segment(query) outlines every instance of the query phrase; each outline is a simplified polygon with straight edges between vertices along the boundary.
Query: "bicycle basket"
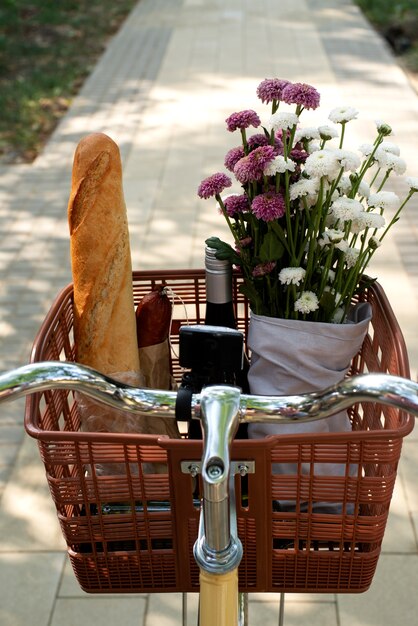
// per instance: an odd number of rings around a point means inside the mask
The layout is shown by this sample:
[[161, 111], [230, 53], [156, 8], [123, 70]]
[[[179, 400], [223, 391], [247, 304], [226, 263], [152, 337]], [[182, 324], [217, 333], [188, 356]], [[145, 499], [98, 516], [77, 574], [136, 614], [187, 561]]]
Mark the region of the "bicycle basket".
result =
[[[233, 443], [232, 460], [255, 461], [255, 474], [235, 477], [238, 530], [245, 551], [239, 570], [240, 590], [248, 592], [363, 592], [370, 586], [376, 568], [389, 510], [403, 438], [413, 428], [413, 418], [392, 408], [371, 404], [351, 408], [352, 431], [332, 434], [276, 436], [265, 440], [238, 440]], [[199, 591], [199, 574], [192, 552], [198, 529], [199, 510], [196, 483], [189, 473], [182, 473], [182, 463], [201, 460], [201, 442], [145, 435], [82, 432], [73, 392], [50, 390], [27, 398], [25, 422], [27, 433], [37, 439], [48, 482], [73, 568], [80, 585], [87, 593]], [[361, 351], [353, 360], [350, 374], [379, 371], [409, 377], [406, 349], [397, 322], [381, 287], [375, 284], [362, 296], [373, 306], [373, 320]], [[203, 270], [136, 272], [132, 275], [135, 303], [155, 285], [168, 284], [181, 299], [174, 306], [172, 344], [176, 349], [180, 324], [187, 323], [204, 322], [205, 283]], [[35, 340], [31, 361], [74, 360], [72, 287], [70, 284], [56, 299]], [[238, 290], [239, 276], [235, 274], [233, 293], [239, 327], [246, 333], [248, 325], [248, 305]], [[330, 478], [315, 475], [315, 463], [343, 463], [347, 470], [343, 476]], [[272, 466], [278, 460], [298, 465], [297, 475], [273, 475]], [[118, 474], [101, 476], [94, 469], [104, 463], [115, 463], [123, 469]], [[329, 514], [317, 512], [312, 504], [323, 501], [338, 504], [340, 512]], [[281, 500], [294, 501], [294, 510], [281, 511], [278, 504]], [[165, 464], [165, 473], [149, 473], [153, 463]], [[172, 372], [178, 380], [181, 373], [177, 360], [173, 357]], [[301, 472], [302, 463], [308, 472]]]

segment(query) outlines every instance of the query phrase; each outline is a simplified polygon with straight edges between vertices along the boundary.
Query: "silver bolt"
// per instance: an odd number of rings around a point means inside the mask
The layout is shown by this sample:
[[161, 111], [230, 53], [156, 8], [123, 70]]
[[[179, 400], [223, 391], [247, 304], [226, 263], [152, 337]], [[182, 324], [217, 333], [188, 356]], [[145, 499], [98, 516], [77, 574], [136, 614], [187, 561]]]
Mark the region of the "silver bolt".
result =
[[223, 471], [222, 467], [218, 465], [212, 465], [208, 467], [207, 472], [209, 477], [213, 479], [219, 478], [222, 475]]
[[248, 466], [244, 464], [240, 464], [238, 467], [239, 474], [243, 477], [247, 475], [249, 470]]
[[190, 464], [188, 468], [189, 472], [193, 478], [196, 477], [200, 470], [200, 469], [199, 465], [195, 464]]

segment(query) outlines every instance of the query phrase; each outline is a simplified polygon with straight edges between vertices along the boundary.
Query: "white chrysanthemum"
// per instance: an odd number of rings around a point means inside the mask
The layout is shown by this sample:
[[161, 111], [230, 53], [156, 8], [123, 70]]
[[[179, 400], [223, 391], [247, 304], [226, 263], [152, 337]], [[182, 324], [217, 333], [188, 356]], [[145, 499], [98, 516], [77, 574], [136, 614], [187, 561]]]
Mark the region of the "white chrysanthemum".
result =
[[411, 191], [417, 192], [418, 190], [418, 177], [406, 177], [405, 180], [406, 184], [407, 184]]
[[[338, 189], [341, 195], [345, 195], [349, 196], [353, 188], [353, 184], [357, 184], [356, 181], [351, 179], [349, 175], [343, 175], [340, 180], [338, 184]], [[363, 197], [368, 198], [370, 194], [370, 188], [369, 184], [365, 181], [361, 180], [359, 184], [357, 193], [359, 197]]]
[[347, 175], [343, 175], [340, 180], [338, 184], [338, 190], [340, 191], [340, 195], [348, 195], [349, 193], [352, 189], [352, 182], [349, 176]]
[[359, 112], [353, 107], [345, 107], [337, 107], [332, 110], [329, 115], [329, 119], [334, 123], [338, 123], [342, 124], [352, 120], [357, 117]]
[[356, 264], [360, 253], [360, 249], [354, 248], [349, 247], [345, 252], [345, 261], [348, 268], [354, 267]]
[[335, 220], [350, 221], [356, 219], [364, 210], [363, 205], [357, 200], [349, 198], [342, 196], [333, 202], [330, 209], [331, 213]]
[[308, 154], [312, 154], [322, 149], [319, 142], [315, 141], [310, 141], [306, 147], [306, 152], [307, 150]]
[[359, 167], [361, 162], [359, 156], [355, 153], [348, 150], [338, 149], [334, 151], [335, 156], [341, 167], [343, 167], [345, 171], [355, 171]]
[[339, 250], [344, 253], [349, 249], [349, 245], [347, 241], [344, 239], [341, 240], [341, 241], [335, 244], [335, 248]]
[[366, 181], [362, 180], [359, 185], [358, 190], [358, 195], [361, 197], [367, 198], [369, 197], [371, 192], [369, 184]]
[[388, 161], [388, 159], [389, 153], [386, 152], [379, 146], [376, 150], [373, 156], [374, 159], [377, 163], [380, 168], [385, 168]]
[[302, 313], [303, 314], [307, 314], [316, 310], [319, 308], [319, 302], [317, 297], [315, 293], [311, 291], [304, 291], [299, 298], [295, 301], [294, 306], [294, 310]]
[[384, 141], [380, 144], [380, 148], [386, 152], [388, 152], [397, 156], [400, 156], [400, 149], [398, 145], [392, 142]]
[[330, 200], [334, 201], [338, 199], [341, 195], [341, 193], [337, 190], [339, 189], [335, 189], [332, 194]]
[[314, 196], [317, 194], [319, 187], [319, 181], [314, 178], [312, 179], [307, 179], [301, 178], [296, 182], [290, 185], [289, 192], [290, 200], [307, 196]]
[[321, 238], [318, 243], [322, 246], [329, 245], [339, 243], [344, 237], [344, 232], [337, 229], [333, 229], [329, 228], [323, 232]]
[[381, 214], [369, 212], [362, 212], [360, 216], [353, 221], [350, 229], [352, 233], [358, 233], [367, 228], [376, 229], [383, 228], [386, 222], [385, 219]]
[[308, 156], [305, 163], [305, 171], [309, 176], [317, 178], [326, 177], [331, 180], [338, 176], [340, 168], [333, 151], [323, 150], [319, 150]]
[[360, 153], [367, 157], [368, 156], [372, 153], [374, 149], [374, 145], [373, 144], [365, 143], [363, 144], [361, 144], [358, 149]]
[[334, 282], [336, 274], [334, 270], [330, 269], [328, 271], [327, 278], [328, 282], [332, 283], [331, 284]]
[[318, 131], [321, 139], [326, 141], [330, 140], [339, 136], [338, 130], [334, 127], [329, 125], [322, 125], [318, 127]]
[[343, 239], [344, 237], [344, 231], [343, 231], [336, 229], [329, 229], [325, 232], [331, 242], [333, 243], [337, 243]]
[[282, 155], [278, 155], [278, 156], [268, 163], [266, 165], [263, 171], [266, 176], [273, 176], [277, 173], [285, 173], [283, 172], [288, 171], [295, 172], [295, 165], [296, 165], [294, 161], [290, 159], [286, 160]]
[[386, 155], [386, 162], [384, 166], [385, 171], [392, 170], [395, 174], [399, 175], [403, 175], [407, 169], [407, 165], [404, 159], [394, 154], [387, 152]]
[[366, 229], [366, 224], [364, 219], [363, 218], [363, 214], [362, 214], [350, 222], [350, 232], [353, 234], [357, 234]]
[[388, 136], [392, 134], [392, 127], [384, 121], [382, 120], [377, 120], [375, 121], [378, 132], [382, 135], [387, 136]]
[[400, 205], [400, 200], [398, 196], [393, 192], [389, 191], [380, 191], [370, 195], [367, 201], [369, 207], [379, 207], [383, 209], [397, 210]]
[[297, 130], [295, 134], [295, 139], [294, 137], [295, 143], [304, 140], [310, 141], [313, 140], [320, 140], [320, 135], [318, 129], [315, 127], [310, 127], [306, 128], [302, 128]]
[[382, 245], [382, 242], [375, 236], [373, 236], [369, 238], [368, 243], [368, 247], [374, 250], [378, 248]]
[[299, 285], [303, 280], [306, 274], [306, 270], [300, 267], [286, 267], [288, 268], [283, 268], [280, 272], [278, 277], [281, 284], [288, 285], [292, 284]]
[[299, 117], [295, 114], [291, 112], [275, 112], [270, 118], [266, 125], [269, 130], [277, 131], [280, 130], [288, 130], [292, 128], [299, 123]]

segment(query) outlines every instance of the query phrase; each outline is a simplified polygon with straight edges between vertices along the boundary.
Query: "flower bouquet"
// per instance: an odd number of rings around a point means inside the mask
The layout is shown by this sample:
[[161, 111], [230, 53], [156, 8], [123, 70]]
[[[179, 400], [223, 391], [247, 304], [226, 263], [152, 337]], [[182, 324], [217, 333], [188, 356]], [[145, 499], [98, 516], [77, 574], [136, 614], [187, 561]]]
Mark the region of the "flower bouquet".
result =
[[[347, 374], [352, 359], [361, 349], [371, 316], [371, 306], [355, 297], [373, 281], [364, 274], [368, 264], [410, 198], [418, 189], [418, 178], [406, 178], [410, 190], [403, 200], [385, 187], [390, 176], [403, 174], [407, 168], [398, 147], [386, 139], [393, 131], [387, 123], [377, 121], [377, 135], [373, 143], [361, 145], [358, 152], [345, 149], [346, 128], [359, 113], [352, 107], [334, 108], [329, 115], [329, 123], [318, 127], [302, 127], [300, 121], [303, 111], [318, 108], [321, 96], [313, 86], [277, 79], [265, 79], [258, 85], [257, 94], [263, 104], [272, 105], [265, 125], [254, 110], [243, 110], [228, 116], [226, 123], [228, 132], [240, 131], [241, 143], [226, 153], [225, 166], [242, 187], [241, 193], [227, 196], [220, 195], [232, 185], [231, 177], [220, 171], [202, 181], [198, 189], [200, 198], [215, 198], [231, 232], [232, 244], [213, 236], [206, 241], [219, 258], [227, 259], [241, 271], [243, 282], [240, 288], [249, 301], [251, 314], [247, 343], [251, 356], [248, 380], [251, 393], [278, 395], [297, 394], [324, 389], [339, 382]], [[347, 413], [342, 412], [316, 423], [275, 425], [255, 424], [248, 427], [249, 437], [310, 431], [317, 433], [349, 431], [351, 426]], [[340, 475], [345, 469], [335, 464], [317, 465], [319, 474]], [[280, 463], [274, 470], [280, 473], [296, 473], [296, 469]], [[250, 135], [250, 127], [257, 129]]]
[[[304, 128], [299, 124], [303, 110], [316, 109], [320, 102], [320, 93], [310, 85], [277, 79], [265, 79], [258, 86], [257, 95], [264, 104], [271, 105], [270, 117], [263, 126], [255, 110], [242, 110], [227, 117], [226, 124], [228, 132], [240, 131], [241, 144], [226, 153], [225, 166], [242, 186], [242, 193], [224, 197], [221, 193], [233, 184], [227, 173], [216, 173], [201, 182], [197, 194], [203, 199], [215, 197], [231, 231], [233, 246], [214, 237], [207, 240], [208, 245], [216, 249], [218, 258], [227, 258], [242, 271], [243, 280], [242, 291], [248, 299], [253, 313], [279, 318], [341, 323], [346, 321], [354, 295], [367, 284], [366, 268], [391, 227], [396, 223], [403, 208], [418, 188], [418, 178], [406, 178], [410, 191], [402, 201], [394, 192], [384, 189], [391, 174], [403, 174], [407, 168], [398, 147], [386, 139], [393, 131], [387, 123], [377, 121], [377, 135], [373, 143], [360, 145], [359, 153], [343, 148], [347, 126], [359, 113], [352, 107], [334, 108], [329, 115], [330, 125]], [[249, 127], [258, 130], [249, 137]]]

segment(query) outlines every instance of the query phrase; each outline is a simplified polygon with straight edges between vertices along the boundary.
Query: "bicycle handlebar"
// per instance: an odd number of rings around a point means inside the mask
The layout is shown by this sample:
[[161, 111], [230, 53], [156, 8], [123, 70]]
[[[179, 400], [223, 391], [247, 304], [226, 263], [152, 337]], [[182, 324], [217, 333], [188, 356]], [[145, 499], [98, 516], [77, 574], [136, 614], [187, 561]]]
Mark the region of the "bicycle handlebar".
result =
[[[238, 415], [239, 422], [254, 423], [258, 422], [271, 423], [300, 421], [307, 422], [325, 418], [359, 402], [375, 402], [392, 406], [418, 416], [418, 383], [401, 377], [379, 373], [369, 373], [346, 378], [340, 383], [322, 391], [298, 395], [280, 396], [261, 396], [241, 394]], [[0, 403], [6, 401], [49, 389], [66, 389], [80, 392], [113, 408], [134, 413], [145, 413], [163, 417], [174, 418], [177, 392], [171, 391], [137, 388], [121, 383], [90, 368], [76, 363], [61, 361], [48, 361], [29, 364], [0, 375]], [[192, 419], [200, 419], [201, 394], [192, 394]]]

